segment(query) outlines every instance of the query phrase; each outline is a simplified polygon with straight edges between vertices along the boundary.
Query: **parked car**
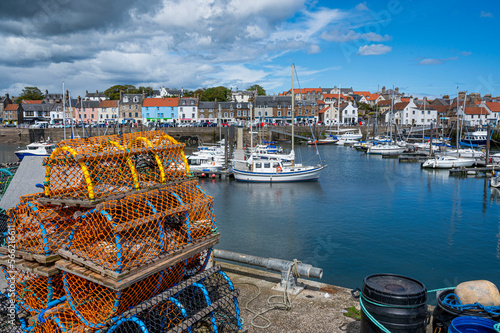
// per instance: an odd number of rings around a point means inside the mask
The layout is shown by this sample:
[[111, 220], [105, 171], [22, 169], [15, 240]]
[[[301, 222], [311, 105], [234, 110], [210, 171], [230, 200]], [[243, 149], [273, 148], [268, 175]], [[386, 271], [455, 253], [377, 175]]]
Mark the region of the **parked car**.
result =
[[17, 127], [17, 125], [9, 123], [4, 126], [6, 127]]

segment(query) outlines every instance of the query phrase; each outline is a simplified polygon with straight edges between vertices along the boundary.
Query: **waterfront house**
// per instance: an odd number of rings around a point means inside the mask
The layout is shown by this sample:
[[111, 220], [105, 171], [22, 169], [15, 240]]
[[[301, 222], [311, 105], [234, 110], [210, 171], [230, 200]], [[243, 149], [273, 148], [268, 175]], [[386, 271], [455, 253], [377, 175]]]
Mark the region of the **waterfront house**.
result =
[[464, 120], [465, 126], [479, 126], [486, 125], [488, 122], [487, 117], [488, 119], [489, 112], [487, 108], [474, 106], [474, 107], [470, 106], [466, 106], [464, 112]]
[[118, 118], [119, 100], [101, 100], [99, 103], [97, 113], [98, 111], [98, 124], [113, 124], [118, 122]]
[[119, 116], [118, 122], [122, 124], [130, 124], [134, 123], [141, 124], [143, 119], [142, 114], [142, 105], [145, 98], [145, 93], [139, 94], [123, 94], [120, 90]]
[[183, 123], [196, 122], [198, 119], [198, 98], [192, 97], [181, 97], [179, 104], [178, 113], [178, 117], [179, 123]]
[[218, 107], [215, 102], [211, 101], [200, 101], [198, 107], [199, 112], [198, 119], [202, 122], [216, 122], [217, 120]]
[[[291, 104], [292, 100], [291, 96], [256, 96], [253, 114], [254, 119], [259, 119], [263, 120], [267, 122], [291, 122], [292, 113], [291, 112]], [[297, 105], [297, 101], [295, 105]]]
[[487, 119], [488, 123], [495, 125], [498, 121], [499, 120], [500, 108], [500, 102], [481, 102], [480, 107], [482, 107], [488, 111]]
[[98, 122], [98, 117], [99, 117], [98, 113], [99, 107], [100, 102], [93, 100], [82, 100], [80, 99], [77, 103], [75, 108], [76, 114], [76, 118], [78, 123], [90, 124], [94, 124]]
[[143, 102], [142, 109], [142, 116], [144, 122], [158, 122], [162, 123], [167, 122], [176, 123], [178, 120], [178, 114], [179, 98], [175, 97], [167, 98], [145, 98]]
[[48, 103], [21, 103], [20, 108], [22, 109], [23, 117], [23, 122], [29, 124], [33, 124], [37, 121], [42, 121], [49, 122], [51, 121], [50, 116], [50, 111], [54, 108], [54, 103], [46, 104]]
[[411, 97], [409, 102], [400, 102], [402, 103], [406, 103], [406, 106], [404, 107], [402, 116], [401, 120], [403, 120], [397, 124], [408, 125], [421, 125], [428, 126], [432, 123], [437, 124], [438, 116], [438, 110], [435, 108], [424, 98], [424, 100], [415, 100]]
[[21, 123], [20, 120], [22, 120], [22, 115], [19, 114], [19, 105], [14, 103], [10, 104], [8, 104], [3, 111], [4, 116], [3, 117], [3, 124], [12, 124], [17, 125]]
[[153, 93], [154, 98], [170, 98], [175, 97], [182, 96], [183, 92], [183, 90], [166, 88], [167, 87], [162, 87], [158, 90], [154, 90]]
[[352, 101], [348, 101], [350, 102], [344, 103], [340, 106], [340, 124], [344, 124], [348, 125], [352, 124], [356, 124], [358, 120], [358, 108], [356, 103]]

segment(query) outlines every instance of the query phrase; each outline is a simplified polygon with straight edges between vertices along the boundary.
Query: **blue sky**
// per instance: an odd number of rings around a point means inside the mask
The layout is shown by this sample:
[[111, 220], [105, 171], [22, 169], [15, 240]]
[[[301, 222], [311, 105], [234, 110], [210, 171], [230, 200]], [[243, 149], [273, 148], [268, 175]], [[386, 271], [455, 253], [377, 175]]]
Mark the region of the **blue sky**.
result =
[[497, 1], [385, 1], [347, 2], [291, 0], [151, 0], [147, 3], [136, 0], [109, 1], [105, 0], [49, 0], [35, 4], [28, 0], [3, 0], [0, 4], [0, 42], [3, 50], [0, 56], [0, 93], [19, 94], [24, 86], [34, 86], [54, 92], [61, 91], [62, 80], [73, 96], [84, 95], [86, 91], [103, 90], [114, 84], [128, 84], [191, 89], [221, 85], [234, 88], [244, 89], [253, 84], [260, 84], [270, 93], [278, 93], [291, 88], [290, 65], [296, 65], [301, 87], [331, 87], [340, 85], [358, 90], [376, 91], [378, 86], [397, 87], [408, 95], [438, 97], [444, 94], [456, 95], [456, 89], [500, 96], [499, 47], [496, 36], [500, 7]]

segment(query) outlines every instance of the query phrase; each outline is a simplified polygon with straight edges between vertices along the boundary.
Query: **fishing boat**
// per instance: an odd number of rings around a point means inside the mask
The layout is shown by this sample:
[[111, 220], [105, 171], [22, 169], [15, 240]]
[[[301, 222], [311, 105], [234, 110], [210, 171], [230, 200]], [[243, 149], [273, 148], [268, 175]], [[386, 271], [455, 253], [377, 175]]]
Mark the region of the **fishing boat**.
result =
[[437, 156], [428, 159], [422, 163], [422, 168], [445, 169], [455, 168], [460, 167], [469, 167], [475, 164], [477, 162], [473, 159], [467, 158], [462, 158], [444, 155], [442, 156]]
[[460, 145], [464, 146], [473, 147], [482, 147], [486, 146], [487, 140], [487, 131], [485, 130], [478, 130], [480, 131], [475, 131], [471, 133], [467, 133], [462, 140], [461, 139]]
[[27, 145], [25, 149], [20, 149], [22, 150], [15, 151], [16, 156], [21, 160], [26, 156], [49, 156], [55, 148], [57, 146], [53, 143], [43, 142], [35, 142]]
[[[291, 182], [314, 181], [319, 179], [320, 173], [326, 166], [321, 163], [315, 166], [308, 166], [300, 164], [296, 164], [294, 158], [287, 163], [279, 156], [272, 159], [262, 160], [254, 158], [253, 151], [247, 161], [237, 161], [233, 160], [234, 165], [233, 170], [233, 175], [237, 181], [252, 182]], [[294, 76], [295, 66], [292, 64], [292, 125], [294, 122], [294, 114], [295, 110], [294, 103]], [[292, 149], [290, 155], [294, 157], [294, 126], [292, 126]], [[236, 165], [244, 165], [244, 167], [239, 167]], [[253, 145], [253, 141], [251, 141], [251, 146]]]

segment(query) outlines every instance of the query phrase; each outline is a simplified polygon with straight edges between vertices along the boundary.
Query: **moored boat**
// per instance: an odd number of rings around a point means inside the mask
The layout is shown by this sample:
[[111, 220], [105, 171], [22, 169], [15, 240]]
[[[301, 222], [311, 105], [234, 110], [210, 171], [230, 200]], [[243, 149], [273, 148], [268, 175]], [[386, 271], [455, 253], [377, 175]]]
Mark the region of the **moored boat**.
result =
[[477, 162], [473, 159], [449, 156], [443, 155], [445, 156], [437, 156], [428, 159], [422, 163], [422, 168], [433, 168], [446, 169], [462, 167], [469, 167], [475, 164]]
[[26, 149], [22, 149], [17, 151], [15, 151], [16, 156], [21, 160], [26, 156], [49, 156], [53, 150], [54, 150], [56, 145], [54, 143], [42, 142], [34, 142], [34, 143], [27, 144]]
[[304, 166], [299, 164], [290, 166], [284, 164], [280, 161], [267, 161], [255, 160], [248, 164], [246, 170], [240, 169], [233, 169], [233, 175], [237, 181], [256, 182], [289, 182], [312, 181], [319, 180], [320, 172], [325, 166], [321, 165], [313, 166]]

